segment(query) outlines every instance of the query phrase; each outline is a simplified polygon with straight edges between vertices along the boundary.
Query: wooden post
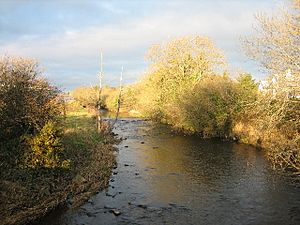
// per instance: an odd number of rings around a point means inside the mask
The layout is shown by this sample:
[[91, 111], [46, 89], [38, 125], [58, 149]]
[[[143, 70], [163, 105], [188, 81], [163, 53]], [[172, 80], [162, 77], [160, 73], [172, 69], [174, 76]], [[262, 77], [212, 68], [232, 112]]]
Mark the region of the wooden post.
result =
[[100, 66], [99, 83], [98, 99], [97, 106], [97, 112], [98, 116], [97, 117], [97, 128], [99, 133], [101, 131], [102, 123], [101, 106], [101, 99], [102, 87], [103, 71], [103, 66], [102, 61], [103, 63], [103, 56], [101, 51], [100, 54]]
[[120, 80], [119, 91], [119, 93], [117, 105], [117, 110], [116, 117], [114, 123], [114, 125], [117, 121], [119, 114], [120, 107], [121, 103], [121, 98], [122, 88], [123, 72], [123, 65], [121, 68]]

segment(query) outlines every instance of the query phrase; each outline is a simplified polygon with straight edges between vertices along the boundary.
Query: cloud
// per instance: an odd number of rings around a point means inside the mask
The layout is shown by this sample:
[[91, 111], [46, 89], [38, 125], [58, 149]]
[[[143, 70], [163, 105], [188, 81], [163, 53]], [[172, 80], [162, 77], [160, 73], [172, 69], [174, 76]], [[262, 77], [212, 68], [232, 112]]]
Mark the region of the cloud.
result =
[[[188, 2], [176, 1], [172, 5], [168, 0], [167, 3], [161, 5], [167, 7], [159, 10], [154, 10], [151, 15], [132, 16], [128, 19], [120, 20], [105, 24], [101, 23], [93, 23], [89, 26], [77, 27], [66, 27], [63, 32], [59, 32], [39, 35], [37, 34], [27, 35], [29, 34], [20, 35], [16, 41], [12, 42], [8, 42], [0, 44], [0, 54], [6, 53], [36, 58], [47, 68], [48, 77], [56, 83], [61, 83], [61, 77], [65, 77], [67, 88], [73, 87], [80, 84], [80, 80], [84, 84], [94, 82], [93, 76], [95, 76], [99, 68], [99, 52], [103, 50], [104, 58], [104, 64], [107, 71], [108, 78], [107, 82], [116, 85], [121, 65], [128, 68], [127, 72], [128, 80], [132, 81], [136, 79], [138, 75], [137, 72], [141, 73], [147, 64], [143, 59], [143, 55], [151, 45], [167, 41], [174, 38], [185, 35], [205, 35], [210, 37], [216, 42], [218, 47], [223, 48], [230, 62], [233, 67], [238, 67], [242, 65], [241, 58], [241, 54], [237, 52], [238, 46], [239, 36], [247, 34], [251, 31], [251, 28], [254, 21], [253, 14], [261, 5], [260, 4], [240, 3], [232, 0], [230, 4], [223, 2], [219, 2], [219, 7], [194, 1]], [[106, 3], [100, 6], [111, 13], [122, 14], [126, 15], [126, 10], [116, 8], [115, 4]], [[76, 79], [72, 74], [78, 74]]]

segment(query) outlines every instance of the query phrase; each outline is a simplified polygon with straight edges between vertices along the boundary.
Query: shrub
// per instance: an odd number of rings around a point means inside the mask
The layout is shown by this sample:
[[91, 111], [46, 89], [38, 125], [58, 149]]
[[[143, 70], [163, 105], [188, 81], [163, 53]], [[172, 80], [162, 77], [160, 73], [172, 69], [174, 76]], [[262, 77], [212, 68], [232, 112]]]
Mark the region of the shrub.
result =
[[26, 138], [27, 142], [29, 146], [28, 151], [25, 157], [26, 165], [29, 167], [38, 168], [36, 167], [55, 168], [60, 167], [67, 168], [70, 162], [67, 160], [61, 160], [61, 156], [63, 152], [63, 148], [61, 140], [62, 136], [62, 130], [56, 127], [58, 127], [53, 121], [48, 121], [40, 131], [38, 134]]
[[50, 85], [46, 80], [42, 78], [37, 62], [30, 59], [4, 56], [0, 60], [0, 141], [19, 137], [25, 134], [33, 134], [37, 132], [50, 120], [58, 120], [60, 114], [61, 114], [63, 103], [60, 95], [60, 91], [55, 87]]
[[202, 134], [205, 137], [223, 137], [231, 135], [232, 125], [237, 109], [237, 91], [232, 80], [226, 76], [209, 76], [203, 78], [193, 89], [186, 94], [182, 103], [183, 105], [182, 109], [184, 117], [183, 122], [183, 128], [188, 130]]

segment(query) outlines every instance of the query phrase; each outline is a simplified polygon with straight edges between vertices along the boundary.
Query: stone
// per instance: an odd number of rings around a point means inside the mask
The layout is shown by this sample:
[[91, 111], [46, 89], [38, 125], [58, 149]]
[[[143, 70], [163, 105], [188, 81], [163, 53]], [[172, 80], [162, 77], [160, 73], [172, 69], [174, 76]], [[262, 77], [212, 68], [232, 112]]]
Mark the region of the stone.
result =
[[117, 216], [121, 215], [121, 212], [118, 210], [116, 209], [113, 209], [109, 210], [109, 212], [115, 214], [113, 215]]
[[148, 207], [146, 205], [138, 204], [140, 205], [136, 205], [140, 208], [146, 209]]

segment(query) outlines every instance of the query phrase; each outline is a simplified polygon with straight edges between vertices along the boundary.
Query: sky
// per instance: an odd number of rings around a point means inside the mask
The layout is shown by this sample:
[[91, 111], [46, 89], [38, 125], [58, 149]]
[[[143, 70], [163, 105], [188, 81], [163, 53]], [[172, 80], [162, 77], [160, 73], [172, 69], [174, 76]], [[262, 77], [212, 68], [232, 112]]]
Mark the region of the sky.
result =
[[124, 66], [123, 80], [127, 84], [135, 82], [142, 77], [149, 63], [145, 59], [146, 52], [152, 45], [164, 43], [179, 37], [189, 35], [204, 35], [209, 37], [215, 42], [216, 46], [223, 50], [230, 67], [230, 71], [238, 71], [249, 72], [257, 79], [262, 79], [265, 75], [259, 68], [257, 64], [248, 59], [242, 51], [240, 38], [249, 35], [254, 32], [253, 27], [256, 13], [274, 11], [281, 4], [280, 0], [128, 0], [110, 1], [92, 0], [0, 0], [0, 55], [12, 55], [33, 58], [37, 60], [43, 69], [45, 76], [54, 84], [67, 91], [79, 86], [97, 85], [100, 66], [100, 51], [103, 55], [104, 84], [115, 86], [118, 85], [121, 67]]

